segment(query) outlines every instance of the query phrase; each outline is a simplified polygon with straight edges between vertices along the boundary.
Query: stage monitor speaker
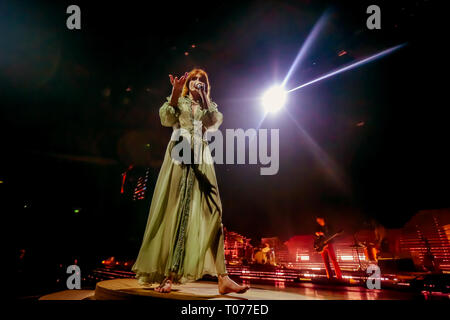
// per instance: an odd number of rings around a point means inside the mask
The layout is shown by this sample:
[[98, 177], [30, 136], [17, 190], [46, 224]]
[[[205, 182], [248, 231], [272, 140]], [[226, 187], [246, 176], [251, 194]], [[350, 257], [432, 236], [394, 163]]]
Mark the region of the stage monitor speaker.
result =
[[378, 261], [378, 265], [380, 268], [381, 274], [395, 274], [399, 272], [415, 272], [416, 270], [415, 266], [412, 259], [410, 258], [380, 258]]

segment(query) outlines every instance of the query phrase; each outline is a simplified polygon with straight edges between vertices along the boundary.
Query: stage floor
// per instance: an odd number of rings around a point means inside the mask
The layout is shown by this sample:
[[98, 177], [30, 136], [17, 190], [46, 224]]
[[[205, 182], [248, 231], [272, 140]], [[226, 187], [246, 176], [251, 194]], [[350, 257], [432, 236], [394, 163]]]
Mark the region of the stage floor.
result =
[[95, 290], [67, 290], [47, 295], [40, 298], [42, 300], [122, 300], [158, 298], [184, 300], [297, 300], [408, 300], [421, 298], [418, 295], [410, 292], [390, 290], [372, 290], [361, 287], [335, 286], [330, 285], [326, 286], [309, 283], [291, 287], [257, 284], [250, 284], [251, 288], [247, 292], [242, 294], [232, 293], [224, 295], [218, 294], [217, 282], [200, 281], [179, 285], [174, 285], [171, 293], [158, 293], [152, 289], [158, 285], [146, 286], [141, 285], [134, 279], [115, 279], [98, 282]]

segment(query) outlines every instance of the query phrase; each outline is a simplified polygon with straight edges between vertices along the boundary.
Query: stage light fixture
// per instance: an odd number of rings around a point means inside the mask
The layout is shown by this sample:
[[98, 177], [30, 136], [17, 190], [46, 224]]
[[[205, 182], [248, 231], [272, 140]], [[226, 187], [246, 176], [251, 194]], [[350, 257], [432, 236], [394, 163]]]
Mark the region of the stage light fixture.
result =
[[262, 104], [266, 112], [266, 113], [270, 112], [274, 113], [278, 111], [283, 107], [286, 102], [287, 98], [287, 93], [282, 86], [275, 85], [268, 90], [267, 90], [262, 97]]

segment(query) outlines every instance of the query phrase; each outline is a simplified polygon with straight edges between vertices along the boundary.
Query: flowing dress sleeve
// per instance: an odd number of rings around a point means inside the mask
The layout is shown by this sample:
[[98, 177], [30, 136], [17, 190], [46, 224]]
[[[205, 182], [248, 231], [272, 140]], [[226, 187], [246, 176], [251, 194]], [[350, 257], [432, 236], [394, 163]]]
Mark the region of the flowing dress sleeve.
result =
[[159, 111], [159, 115], [161, 120], [161, 124], [164, 126], [168, 127], [172, 127], [174, 124], [178, 122], [179, 113], [179, 109], [175, 110], [175, 108], [174, 107], [170, 105], [170, 102], [171, 96], [166, 97], [167, 101], [160, 107]]
[[223, 121], [223, 114], [219, 111], [216, 103], [212, 101], [211, 100], [210, 107], [207, 109], [202, 110], [203, 113], [202, 118], [203, 123], [207, 130], [208, 131], [216, 131], [222, 123]]

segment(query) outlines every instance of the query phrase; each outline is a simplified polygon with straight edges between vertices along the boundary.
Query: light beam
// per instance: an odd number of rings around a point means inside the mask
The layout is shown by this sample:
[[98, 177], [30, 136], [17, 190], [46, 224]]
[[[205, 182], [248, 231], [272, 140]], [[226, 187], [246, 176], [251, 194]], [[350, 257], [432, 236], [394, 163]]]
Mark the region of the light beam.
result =
[[376, 54], [359, 61], [355, 62], [340, 69], [338, 69], [313, 80], [303, 84], [295, 88], [289, 90], [286, 92], [291, 92], [302, 88], [317, 82], [333, 76], [338, 74], [355, 68], [369, 62], [373, 61], [386, 55], [406, 45], [407, 44], [402, 44], [398, 45], [382, 51]]
[[286, 76], [281, 85], [283, 88], [291, 76], [291, 75], [300, 64], [301, 61], [305, 55], [305, 52], [309, 49], [311, 45], [314, 41], [320, 31], [323, 27], [329, 15], [329, 11], [326, 11], [315, 24], [312, 30], [303, 44], [297, 55]]

